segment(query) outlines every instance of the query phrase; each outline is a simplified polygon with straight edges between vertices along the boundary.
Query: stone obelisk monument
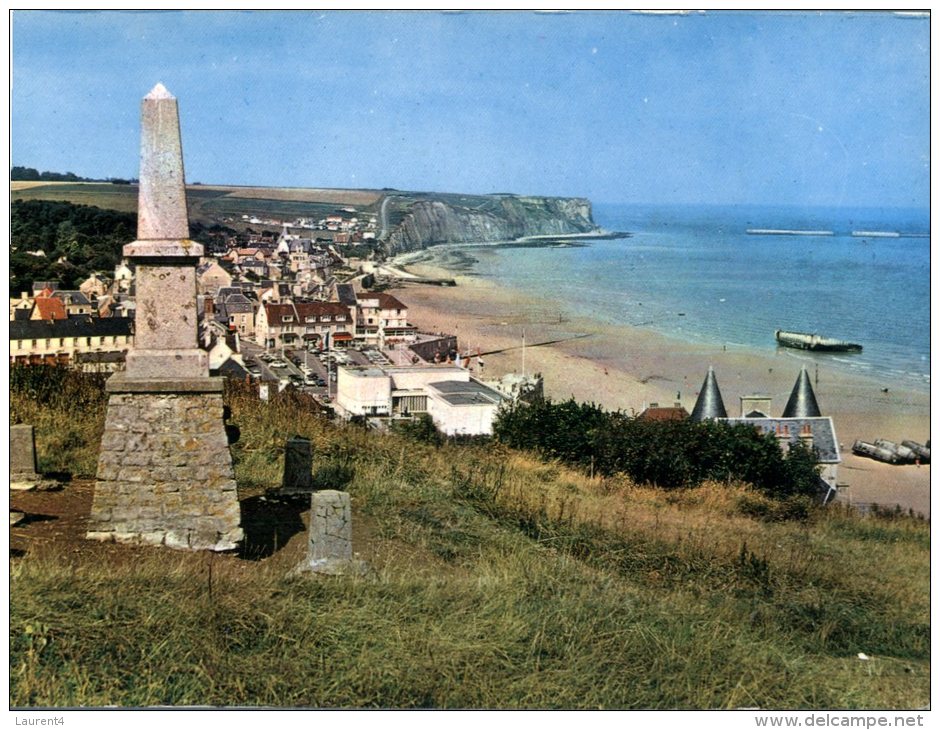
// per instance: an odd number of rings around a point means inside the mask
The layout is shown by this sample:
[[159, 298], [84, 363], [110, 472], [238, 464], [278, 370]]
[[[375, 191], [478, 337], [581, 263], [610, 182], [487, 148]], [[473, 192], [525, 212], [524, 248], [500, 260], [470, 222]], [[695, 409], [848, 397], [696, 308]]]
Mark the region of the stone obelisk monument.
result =
[[231, 550], [243, 538], [234, 475], [223, 419], [222, 378], [208, 377], [208, 354], [199, 349], [195, 268], [204, 247], [190, 240], [177, 101], [160, 83], [142, 100], [141, 153], [137, 240], [123, 247], [124, 256], [136, 265], [135, 346], [128, 354], [126, 372], [111, 375], [106, 386], [109, 398], [87, 538], [99, 540], [142, 543], [196, 550]]

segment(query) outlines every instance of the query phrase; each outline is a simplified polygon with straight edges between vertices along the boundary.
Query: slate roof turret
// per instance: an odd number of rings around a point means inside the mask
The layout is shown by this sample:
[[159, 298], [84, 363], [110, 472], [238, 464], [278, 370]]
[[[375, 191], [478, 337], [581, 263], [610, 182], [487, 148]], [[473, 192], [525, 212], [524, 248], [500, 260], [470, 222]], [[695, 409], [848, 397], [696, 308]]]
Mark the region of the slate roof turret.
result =
[[804, 366], [795, 384], [783, 413], [783, 418], [805, 418], [820, 417], [821, 413], [805, 366]]
[[709, 419], [727, 418], [727, 414], [713, 369], [710, 366], [690, 417], [692, 421], [701, 421]]

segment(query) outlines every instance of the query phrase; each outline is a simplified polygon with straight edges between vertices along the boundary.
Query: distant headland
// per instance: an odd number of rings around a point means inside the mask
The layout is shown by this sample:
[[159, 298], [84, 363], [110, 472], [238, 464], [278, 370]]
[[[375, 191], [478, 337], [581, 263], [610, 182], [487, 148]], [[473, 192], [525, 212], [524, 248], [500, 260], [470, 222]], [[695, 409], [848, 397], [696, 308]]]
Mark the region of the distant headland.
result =
[[[186, 186], [190, 221], [207, 227], [218, 225], [240, 230], [246, 227], [279, 230], [282, 226], [308, 228], [340, 245], [358, 243], [373, 248], [379, 255], [392, 256], [441, 244], [516, 242], [522, 246], [572, 244], [571, 238], [624, 238], [627, 234], [602, 230], [593, 220], [591, 201], [586, 198], [519, 195], [510, 193], [474, 194], [404, 191], [388, 188], [369, 190], [211, 185], [195, 182]], [[14, 199], [36, 199], [69, 202], [128, 212], [136, 212], [137, 181], [112, 178], [105, 181], [81, 177], [71, 173], [38, 173], [31, 168], [14, 167], [11, 174]]]

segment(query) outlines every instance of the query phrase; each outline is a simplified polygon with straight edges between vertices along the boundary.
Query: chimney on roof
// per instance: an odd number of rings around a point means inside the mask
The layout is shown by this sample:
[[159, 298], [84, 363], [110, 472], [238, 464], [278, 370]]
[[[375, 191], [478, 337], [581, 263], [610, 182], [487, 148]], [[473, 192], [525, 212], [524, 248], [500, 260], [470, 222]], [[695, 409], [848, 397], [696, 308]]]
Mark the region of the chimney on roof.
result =
[[805, 423], [802, 427], [799, 438], [801, 442], [808, 450], [812, 451], [814, 444], [814, 439], [812, 429], [810, 423]]
[[765, 418], [770, 416], [772, 399], [768, 396], [764, 395], [753, 394], [740, 397], [741, 418]]
[[783, 453], [785, 454], [789, 451], [790, 440], [789, 427], [784, 424], [777, 423], [775, 427], [775, 433], [778, 445]]

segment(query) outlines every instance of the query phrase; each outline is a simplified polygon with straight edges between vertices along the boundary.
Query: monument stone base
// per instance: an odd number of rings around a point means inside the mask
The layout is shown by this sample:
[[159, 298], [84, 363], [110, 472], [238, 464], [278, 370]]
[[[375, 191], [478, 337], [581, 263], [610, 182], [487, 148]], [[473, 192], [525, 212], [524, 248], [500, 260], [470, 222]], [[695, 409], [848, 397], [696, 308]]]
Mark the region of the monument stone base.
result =
[[120, 372], [108, 380], [109, 401], [99, 457], [95, 492], [86, 537], [93, 540], [162, 545], [178, 549], [223, 551], [235, 549], [243, 537], [234, 474], [223, 419], [222, 379], [205, 377], [186, 380], [154, 380], [130, 379]]

